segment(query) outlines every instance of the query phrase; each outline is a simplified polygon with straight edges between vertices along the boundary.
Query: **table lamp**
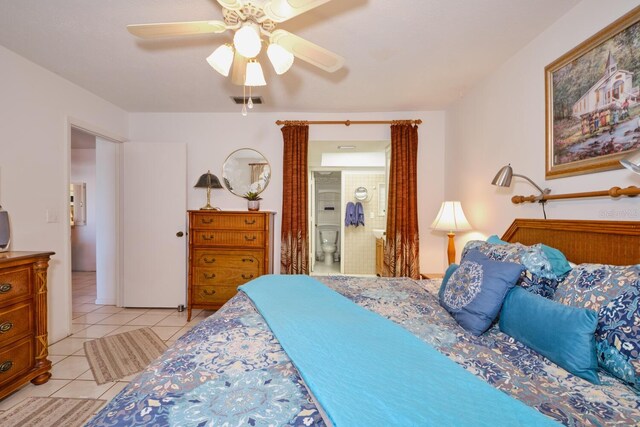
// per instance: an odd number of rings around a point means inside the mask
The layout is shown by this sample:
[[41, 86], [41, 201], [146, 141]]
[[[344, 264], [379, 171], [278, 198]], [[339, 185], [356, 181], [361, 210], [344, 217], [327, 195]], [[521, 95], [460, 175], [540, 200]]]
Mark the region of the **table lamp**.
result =
[[447, 231], [448, 239], [448, 248], [447, 252], [449, 265], [455, 262], [455, 245], [454, 240], [455, 232], [460, 231], [467, 231], [473, 229], [466, 218], [459, 201], [446, 201], [442, 203], [439, 213], [431, 226], [432, 230]]
[[215, 207], [211, 206], [210, 202], [211, 188], [223, 188], [219, 180], [216, 176], [212, 174], [209, 171], [201, 176], [193, 188], [207, 188], [207, 204], [203, 207], [199, 209], [204, 210], [220, 210], [220, 208]]

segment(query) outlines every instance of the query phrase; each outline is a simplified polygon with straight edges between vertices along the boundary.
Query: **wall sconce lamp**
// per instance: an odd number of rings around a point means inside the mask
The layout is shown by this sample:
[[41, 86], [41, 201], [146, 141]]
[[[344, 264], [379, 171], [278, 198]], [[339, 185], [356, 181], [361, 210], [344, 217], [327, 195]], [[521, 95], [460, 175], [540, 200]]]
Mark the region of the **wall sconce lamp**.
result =
[[455, 255], [456, 257], [454, 238], [456, 231], [467, 231], [473, 229], [466, 218], [459, 201], [446, 201], [442, 203], [439, 213], [431, 226], [432, 230], [447, 231], [448, 241], [448, 247], [447, 252], [449, 265], [455, 262]]
[[532, 181], [531, 179], [523, 175], [513, 173], [512, 167], [508, 164], [500, 169], [499, 171], [493, 179], [491, 183], [496, 186], [503, 187], [510, 187], [512, 179], [514, 176], [522, 178], [526, 180], [530, 183], [537, 189], [541, 192], [541, 196], [548, 194], [552, 191], [548, 188], [543, 189]]
[[640, 175], [640, 148], [620, 160], [621, 164], [628, 169]]
[[214, 188], [218, 189], [223, 188], [217, 176], [211, 174], [209, 170], [206, 174], [201, 175], [194, 187], [195, 188], [207, 188], [207, 202], [205, 206], [199, 209], [204, 210], [220, 210], [220, 208], [214, 207], [210, 204], [211, 189]]

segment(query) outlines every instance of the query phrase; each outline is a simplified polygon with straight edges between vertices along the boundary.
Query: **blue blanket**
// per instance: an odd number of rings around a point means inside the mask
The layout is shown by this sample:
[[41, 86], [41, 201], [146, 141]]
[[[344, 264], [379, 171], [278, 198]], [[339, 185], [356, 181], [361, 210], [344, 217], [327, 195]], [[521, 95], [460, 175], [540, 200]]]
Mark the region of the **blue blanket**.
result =
[[544, 426], [557, 424], [534, 409], [503, 393], [476, 377], [395, 323], [359, 306], [308, 276], [263, 276], [240, 287], [251, 299], [297, 368], [300, 374], [335, 427], [370, 426]]

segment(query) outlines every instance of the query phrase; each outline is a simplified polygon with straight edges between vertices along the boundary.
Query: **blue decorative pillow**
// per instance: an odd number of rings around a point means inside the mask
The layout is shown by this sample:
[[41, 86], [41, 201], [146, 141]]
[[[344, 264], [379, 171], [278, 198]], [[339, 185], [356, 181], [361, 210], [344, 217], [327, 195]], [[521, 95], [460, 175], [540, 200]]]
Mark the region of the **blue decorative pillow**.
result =
[[440, 303], [454, 318], [460, 326], [476, 336], [480, 335], [488, 329], [497, 316], [507, 293], [515, 284], [519, 278], [524, 268], [522, 265], [508, 262], [501, 262], [492, 260], [477, 250], [471, 250], [466, 253], [459, 266], [453, 273], [440, 292]]
[[[543, 244], [539, 244], [540, 248], [544, 253], [549, 261], [549, 262], [554, 273], [559, 279], [564, 277], [573, 268], [563, 253], [557, 249]], [[487, 239], [487, 243], [494, 244], [505, 245], [512, 244], [502, 240], [496, 235], [492, 235]]]
[[523, 265], [526, 269], [525, 273], [517, 284], [533, 293], [549, 298], [553, 296], [560, 278], [554, 272], [551, 263], [542, 249], [540, 245], [527, 246], [517, 243], [500, 244], [501, 240], [497, 236], [493, 236], [488, 239], [493, 243], [481, 241], [471, 241], [466, 244], [462, 254], [463, 258], [467, 250], [476, 249], [493, 260], [517, 263]]
[[501, 311], [499, 324], [500, 330], [526, 345], [571, 373], [595, 384], [601, 384], [597, 373], [598, 367], [598, 361], [596, 355], [596, 345], [594, 333], [598, 322], [597, 313], [592, 310], [566, 306], [526, 291], [518, 286], [510, 291], [505, 300]]
[[558, 288], [554, 300], [566, 305], [589, 308], [598, 312], [598, 323], [595, 333], [598, 363], [603, 368], [640, 391], [640, 264], [629, 266], [617, 266], [598, 264], [580, 264], [573, 269]]
[[457, 264], [453, 263], [451, 264], [450, 264], [445, 273], [438, 293], [439, 300], [441, 300], [445, 287], [451, 276], [458, 268], [460, 266]]

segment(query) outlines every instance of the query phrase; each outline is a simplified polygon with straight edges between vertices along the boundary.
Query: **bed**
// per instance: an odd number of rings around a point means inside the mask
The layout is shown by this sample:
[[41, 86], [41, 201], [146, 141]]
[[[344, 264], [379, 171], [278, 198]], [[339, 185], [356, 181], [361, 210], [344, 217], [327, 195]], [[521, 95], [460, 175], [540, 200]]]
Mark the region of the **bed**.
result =
[[[297, 369], [247, 295], [240, 291], [232, 300], [181, 338], [139, 375], [89, 422], [88, 426], [170, 425], [193, 426], [322, 426], [330, 424], [330, 419], [309, 391]], [[601, 385], [595, 385], [566, 371], [499, 330], [496, 325], [478, 337], [468, 333], [439, 305], [436, 282], [398, 278], [321, 277], [319, 281], [360, 306], [390, 320], [440, 352], [476, 377], [561, 424], [569, 426], [594, 425], [638, 425], [640, 421], [640, 393], [607, 372], [600, 372]], [[574, 263], [640, 264], [640, 222], [607, 221], [539, 220], [515, 220], [501, 239], [526, 244], [545, 243], [560, 250]]]

